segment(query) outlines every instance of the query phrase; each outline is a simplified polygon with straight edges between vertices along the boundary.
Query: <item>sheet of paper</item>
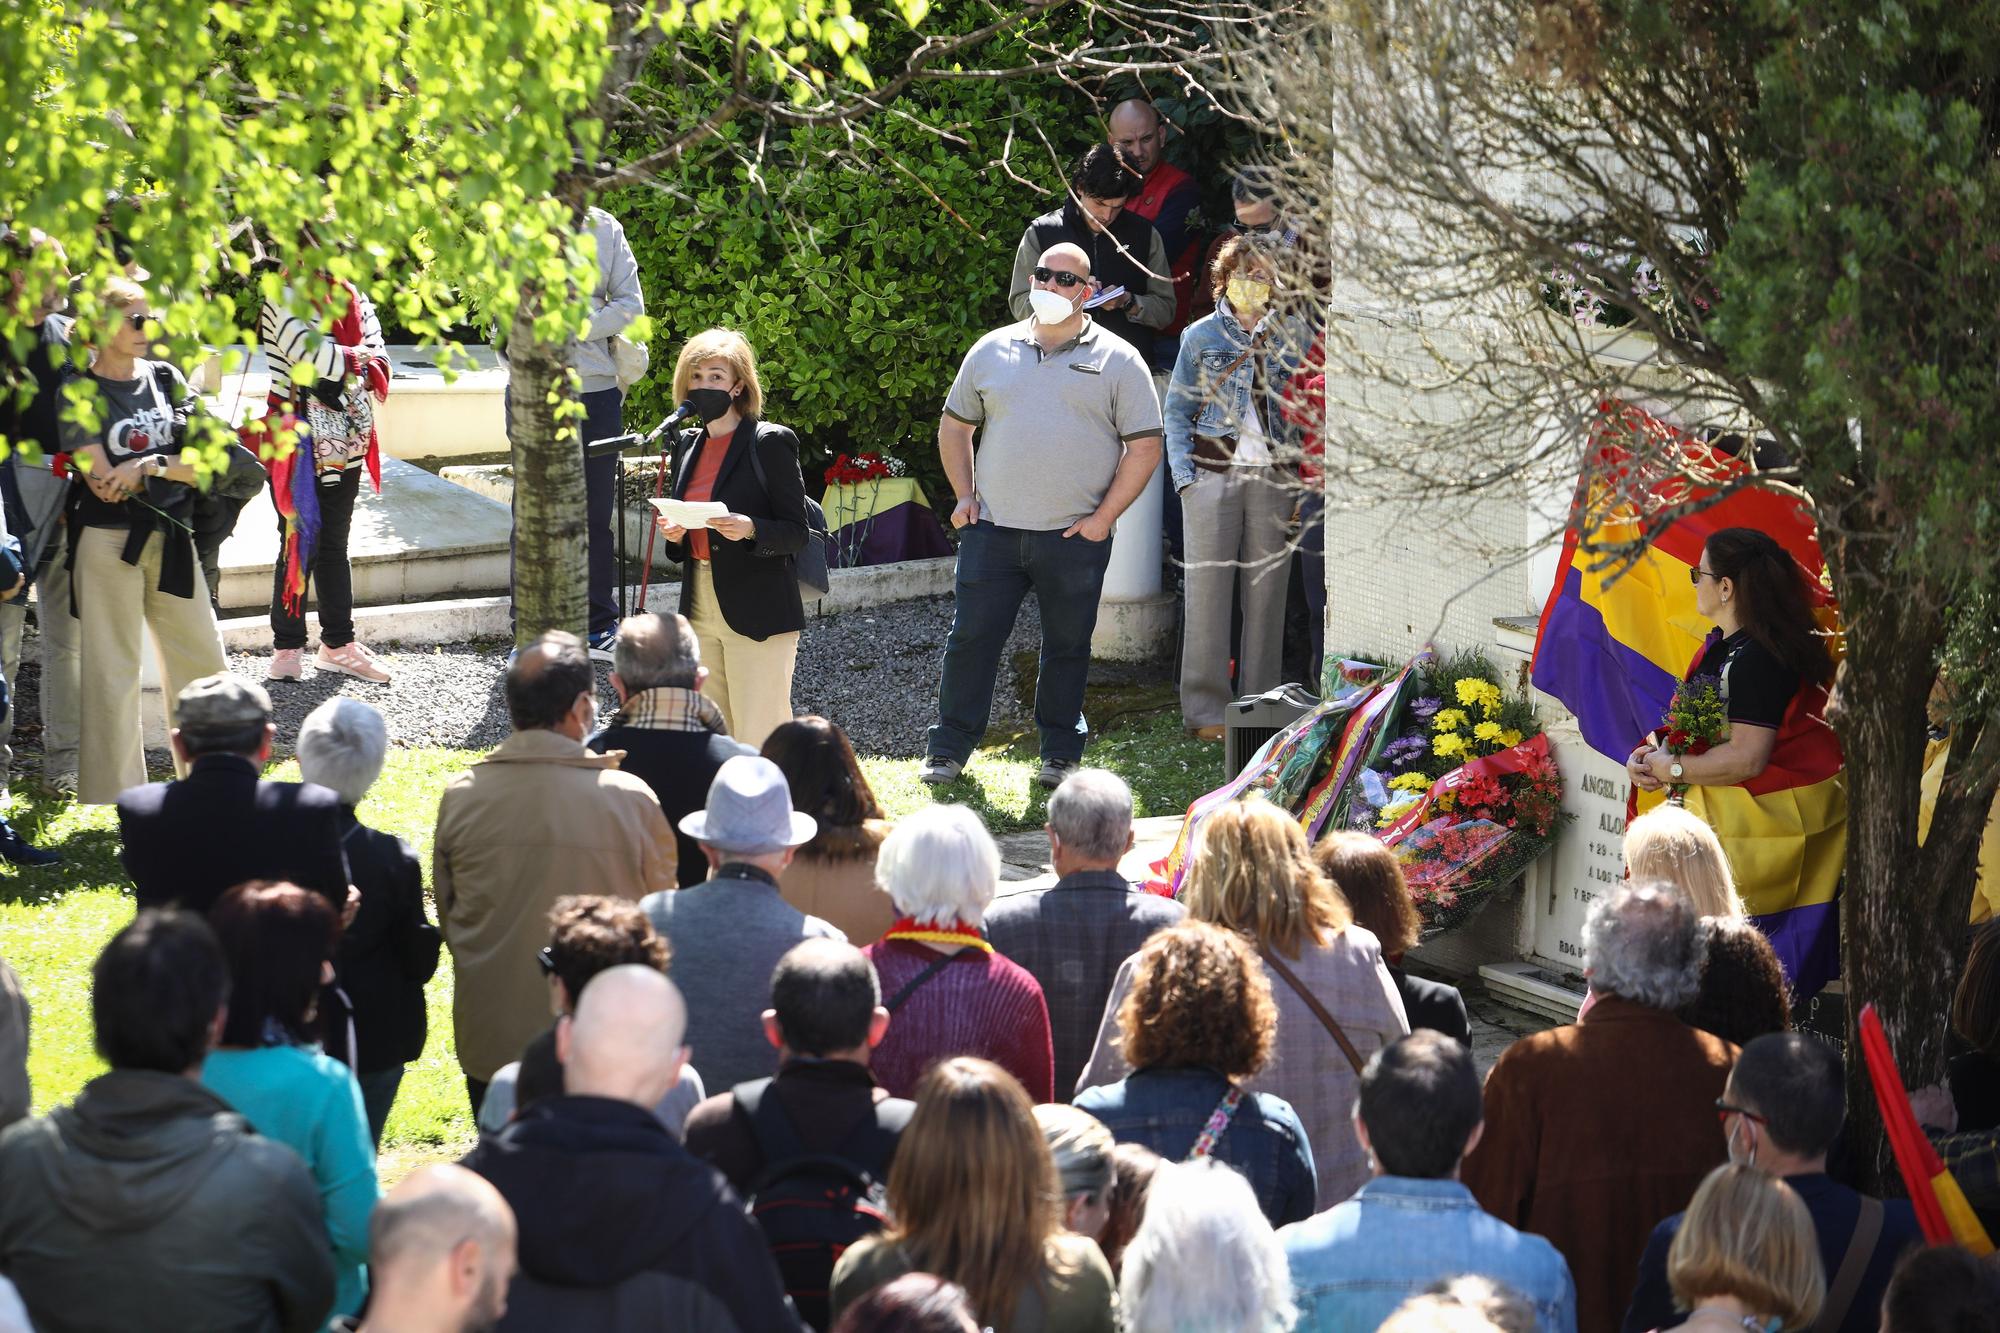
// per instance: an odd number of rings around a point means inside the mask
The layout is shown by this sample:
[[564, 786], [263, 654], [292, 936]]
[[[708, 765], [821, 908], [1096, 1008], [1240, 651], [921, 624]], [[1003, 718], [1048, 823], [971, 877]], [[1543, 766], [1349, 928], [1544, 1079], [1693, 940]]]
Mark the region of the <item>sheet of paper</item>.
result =
[[699, 502], [668, 498], [652, 498], [649, 502], [660, 516], [666, 519], [672, 525], [684, 528], [706, 528], [710, 519], [726, 516], [730, 512], [727, 505], [720, 502]]
[[1098, 308], [1106, 303], [1123, 297], [1126, 293], [1126, 288], [1121, 285], [1102, 290], [1085, 302], [1082, 308], [1088, 310]]

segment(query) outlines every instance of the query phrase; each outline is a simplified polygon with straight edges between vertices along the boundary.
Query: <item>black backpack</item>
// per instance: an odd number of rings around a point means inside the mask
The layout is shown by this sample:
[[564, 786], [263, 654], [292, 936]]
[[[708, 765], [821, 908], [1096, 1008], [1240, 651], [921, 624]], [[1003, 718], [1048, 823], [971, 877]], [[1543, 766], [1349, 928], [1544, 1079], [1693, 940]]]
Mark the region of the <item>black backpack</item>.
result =
[[771, 1078], [736, 1085], [732, 1097], [749, 1122], [766, 1164], [746, 1189], [749, 1212], [763, 1232], [786, 1289], [802, 1319], [813, 1329], [824, 1329], [829, 1322], [829, 1289], [833, 1267], [851, 1244], [882, 1229], [887, 1220], [885, 1183], [888, 1163], [914, 1108], [910, 1102], [893, 1099], [880, 1103], [831, 1153], [807, 1153], [779, 1100], [768, 1095]]

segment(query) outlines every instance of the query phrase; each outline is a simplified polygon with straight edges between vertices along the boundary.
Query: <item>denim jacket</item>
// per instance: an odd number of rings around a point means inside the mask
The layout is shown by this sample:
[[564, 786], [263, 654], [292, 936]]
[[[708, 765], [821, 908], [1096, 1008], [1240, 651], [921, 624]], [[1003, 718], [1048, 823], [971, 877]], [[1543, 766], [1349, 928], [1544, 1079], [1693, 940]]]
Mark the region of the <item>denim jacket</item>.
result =
[[[1213, 1069], [1147, 1069], [1135, 1072], [1122, 1081], [1079, 1092], [1073, 1104], [1101, 1121], [1119, 1142], [1141, 1143], [1169, 1161], [1184, 1161], [1229, 1088], [1229, 1081]], [[1242, 1098], [1225, 1133], [1218, 1139], [1211, 1156], [1235, 1169], [1249, 1181], [1268, 1220], [1275, 1226], [1310, 1217], [1315, 1205], [1316, 1180], [1309, 1139], [1292, 1106], [1281, 1098], [1254, 1092]]]
[[1439, 1279], [1471, 1273], [1493, 1278], [1517, 1290], [1535, 1310], [1540, 1333], [1576, 1333], [1575, 1290], [1565, 1259], [1545, 1238], [1517, 1231], [1482, 1210], [1469, 1190], [1456, 1180], [1382, 1176], [1368, 1182], [1351, 1199], [1280, 1233], [1302, 1313], [1296, 1333], [1372, 1333], [1402, 1302]]
[[[1172, 482], [1177, 490], [1194, 481], [1193, 435], [1228, 436], [1239, 433], [1239, 424], [1249, 413], [1255, 388], [1257, 355], [1247, 356], [1220, 383], [1217, 378], [1248, 349], [1251, 339], [1224, 298], [1212, 312], [1184, 330], [1164, 405], [1166, 453]], [[1264, 391], [1257, 415], [1276, 459], [1297, 445], [1296, 431], [1283, 417], [1283, 393], [1305, 350], [1309, 332], [1297, 318], [1271, 316], [1262, 346], [1265, 369]]]

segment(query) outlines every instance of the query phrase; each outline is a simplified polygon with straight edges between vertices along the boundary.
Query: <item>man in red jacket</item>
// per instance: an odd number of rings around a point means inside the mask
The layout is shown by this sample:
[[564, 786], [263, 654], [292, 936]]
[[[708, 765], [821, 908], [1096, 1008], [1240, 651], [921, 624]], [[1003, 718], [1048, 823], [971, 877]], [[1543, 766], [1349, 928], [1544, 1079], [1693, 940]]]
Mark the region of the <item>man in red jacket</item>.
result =
[[1130, 99], [1116, 107], [1108, 121], [1109, 139], [1126, 161], [1143, 179], [1139, 192], [1127, 200], [1125, 208], [1151, 222], [1160, 235], [1171, 267], [1176, 299], [1175, 316], [1149, 351], [1148, 362], [1157, 370], [1171, 370], [1180, 332], [1188, 321], [1201, 249], [1200, 237], [1191, 232], [1187, 221], [1199, 202], [1199, 190], [1192, 176], [1163, 158], [1168, 126], [1151, 103], [1143, 99]]

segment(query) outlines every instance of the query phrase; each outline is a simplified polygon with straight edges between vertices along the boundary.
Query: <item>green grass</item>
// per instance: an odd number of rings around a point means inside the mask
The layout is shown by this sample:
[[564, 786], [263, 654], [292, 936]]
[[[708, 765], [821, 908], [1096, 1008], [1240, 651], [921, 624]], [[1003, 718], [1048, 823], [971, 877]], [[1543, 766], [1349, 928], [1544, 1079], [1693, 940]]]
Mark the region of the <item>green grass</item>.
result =
[[[89, 966], [110, 936], [130, 920], [133, 908], [119, 858], [115, 814], [110, 807], [86, 807], [35, 795], [20, 784], [7, 811], [11, 822], [38, 843], [64, 852], [64, 865], [38, 872], [0, 871], [0, 952], [19, 972], [34, 1009], [29, 1068], [38, 1114], [64, 1102], [104, 1067], [93, 1051], [89, 1006]], [[1110, 686], [1092, 690], [1088, 714], [1100, 728], [1086, 752], [1086, 762], [1112, 769], [1131, 783], [1139, 816], [1174, 814], [1222, 780], [1219, 749], [1185, 737], [1169, 690], [1160, 686]], [[448, 956], [427, 990], [430, 1029], [424, 1057], [407, 1068], [384, 1138], [380, 1170], [387, 1183], [425, 1162], [457, 1157], [474, 1141], [451, 1029], [452, 971]], [[1021, 733], [991, 733], [959, 782], [938, 792], [917, 781], [915, 760], [863, 756], [863, 768], [892, 819], [937, 801], [961, 802], [979, 812], [995, 835], [1042, 827], [1046, 793], [1032, 783], [1038, 764], [1033, 728]], [[365, 823], [402, 835], [414, 847], [427, 872], [438, 796], [446, 781], [478, 757], [474, 750], [393, 750], [381, 778], [358, 813]], [[296, 780], [296, 764], [288, 761], [272, 766], [271, 776]]]

